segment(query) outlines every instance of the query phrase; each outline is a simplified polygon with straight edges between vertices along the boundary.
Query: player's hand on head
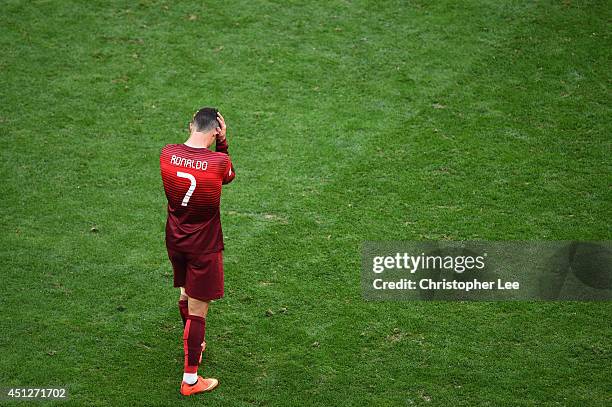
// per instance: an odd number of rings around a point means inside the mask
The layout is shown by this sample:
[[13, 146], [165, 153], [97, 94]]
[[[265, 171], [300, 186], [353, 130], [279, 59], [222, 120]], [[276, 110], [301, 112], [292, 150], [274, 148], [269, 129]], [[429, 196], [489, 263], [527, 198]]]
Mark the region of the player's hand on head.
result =
[[217, 134], [217, 139], [221, 141], [225, 140], [226, 136], [226, 126], [225, 121], [222, 115], [218, 112], [217, 113], [217, 119], [221, 127], [217, 127], [218, 135]]

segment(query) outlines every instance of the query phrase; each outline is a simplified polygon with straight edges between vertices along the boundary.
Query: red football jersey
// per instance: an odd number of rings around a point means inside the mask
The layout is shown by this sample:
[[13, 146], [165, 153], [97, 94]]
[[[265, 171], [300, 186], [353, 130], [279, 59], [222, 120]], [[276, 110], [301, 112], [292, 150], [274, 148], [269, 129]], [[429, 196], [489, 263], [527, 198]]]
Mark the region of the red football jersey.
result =
[[216, 151], [212, 151], [206, 148], [198, 148], [187, 146], [183, 144], [169, 144], [162, 149], [160, 157], [161, 174], [168, 203], [168, 216], [166, 226], [166, 247], [185, 253], [209, 253], [224, 250], [223, 238], [220, 220], [220, 200], [222, 185], [231, 182], [235, 176], [234, 170], [227, 152], [227, 140], [216, 144]]

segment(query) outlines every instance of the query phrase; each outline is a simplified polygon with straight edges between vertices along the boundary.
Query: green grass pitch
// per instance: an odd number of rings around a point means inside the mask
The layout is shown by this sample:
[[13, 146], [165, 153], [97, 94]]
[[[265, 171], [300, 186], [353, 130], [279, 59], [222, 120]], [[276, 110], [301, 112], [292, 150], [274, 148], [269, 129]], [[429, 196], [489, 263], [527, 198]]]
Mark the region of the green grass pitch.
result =
[[[0, 4], [1, 257], [0, 310], [0, 386], [69, 386], [70, 399], [44, 405], [375, 406], [609, 406], [612, 400], [610, 303], [549, 302], [479, 303], [433, 302], [376, 303], [363, 301], [360, 289], [360, 250], [363, 240], [517, 240], [610, 239], [612, 209], [610, 3], [606, 1], [252, 1], [5, 1]], [[165, 202], [157, 163], [161, 146], [186, 139], [186, 125], [196, 108], [216, 105], [227, 119], [230, 150], [238, 178], [223, 191], [222, 218], [226, 241], [226, 298], [212, 305], [207, 325], [208, 348], [203, 373], [220, 378], [221, 386], [212, 393], [185, 400], [177, 393], [182, 371], [182, 330], [164, 244]]]

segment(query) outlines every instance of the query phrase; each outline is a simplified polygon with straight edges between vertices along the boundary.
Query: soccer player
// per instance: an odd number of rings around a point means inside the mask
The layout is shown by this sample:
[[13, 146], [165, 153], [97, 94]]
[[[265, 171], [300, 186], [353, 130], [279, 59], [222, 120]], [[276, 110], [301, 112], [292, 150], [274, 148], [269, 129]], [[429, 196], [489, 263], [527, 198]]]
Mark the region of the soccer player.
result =
[[[222, 254], [224, 247], [220, 218], [220, 198], [222, 185], [233, 181], [235, 174], [228, 152], [225, 119], [215, 108], [202, 108], [196, 112], [189, 126], [190, 136], [184, 144], [169, 144], [162, 149], [160, 159], [161, 174], [168, 203], [168, 214], [166, 226], [166, 244], [174, 275], [174, 287], [180, 287], [179, 309], [184, 325], [183, 341], [184, 347], [184, 372], [180, 392], [186, 396], [212, 390], [219, 384], [217, 379], [200, 377], [197, 373], [206, 344], [205, 339], [206, 318], [210, 301], [224, 297], [224, 278]], [[209, 150], [214, 142], [216, 151]]]

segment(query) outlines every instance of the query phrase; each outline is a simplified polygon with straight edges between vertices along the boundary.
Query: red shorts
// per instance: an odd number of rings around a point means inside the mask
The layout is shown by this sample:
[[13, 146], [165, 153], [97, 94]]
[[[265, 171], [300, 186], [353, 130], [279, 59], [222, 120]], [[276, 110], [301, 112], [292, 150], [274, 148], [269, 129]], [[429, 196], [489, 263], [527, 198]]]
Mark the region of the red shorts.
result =
[[184, 287], [186, 293], [189, 297], [204, 301], [218, 299], [224, 297], [224, 275], [222, 251], [204, 254], [188, 254], [168, 249], [168, 255], [173, 267], [174, 275], [174, 287]]

